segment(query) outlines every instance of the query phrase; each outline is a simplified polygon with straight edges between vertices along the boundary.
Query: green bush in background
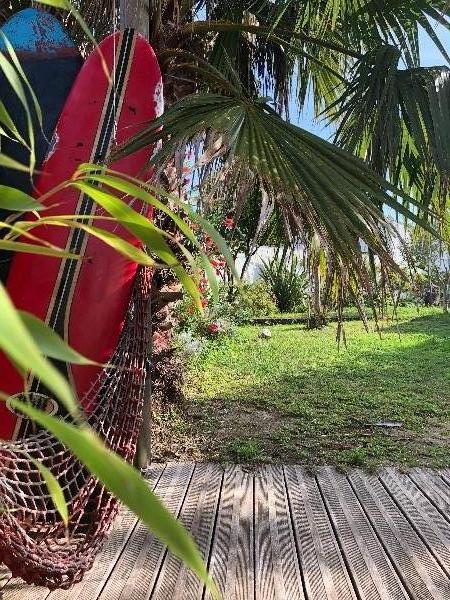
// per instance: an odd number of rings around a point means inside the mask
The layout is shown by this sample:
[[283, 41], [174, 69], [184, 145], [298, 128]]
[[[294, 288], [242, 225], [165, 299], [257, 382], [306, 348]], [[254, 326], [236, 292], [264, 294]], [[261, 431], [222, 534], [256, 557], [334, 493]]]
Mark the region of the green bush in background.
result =
[[283, 313], [296, 311], [300, 312], [306, 310], [307, 288], [307, 279], [300, 267], [300, 262], [297, 256], [293, 254], [288, 256], [276, 254], [272, 259], [262, 262], [261, 277], [274, 296], [279, 311]]
[[277, 313], [278, 308], [270, 288], [264, 281], [258, 281], [254, 283], [244, 283], [239, 286], [236, 291], [233, 303], [234, 309], [234, 317], [237, 322], [242, 322], [250, 320], [253, 318], [264, 317]]

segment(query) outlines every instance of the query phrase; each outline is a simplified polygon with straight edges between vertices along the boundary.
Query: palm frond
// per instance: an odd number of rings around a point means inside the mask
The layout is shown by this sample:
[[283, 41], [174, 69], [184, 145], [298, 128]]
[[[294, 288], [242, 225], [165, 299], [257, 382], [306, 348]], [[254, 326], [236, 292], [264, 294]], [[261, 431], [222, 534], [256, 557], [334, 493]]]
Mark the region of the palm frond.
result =
[[384, 46], [369, 53], [356, 65], [353, 78], [342, 94], [327, 110], [328, 117], [339, 124], [335, 141], [342, 147], [366, 160], [379, 175], [388, 176], [395, 185], [400, 185], [414, 196], [422, 196], [422, 202], [428, 202], [433, 191], [437, 186], [443, 196], [447, 195], [450, 178], [450, 70], [447, 66], [428, 68], [399, 69], [400, 51], [392, 46]]
[[382, 230], [387, 225], [381, 211], [376, 204], [387, 204], [413, 221], [418, 221], [418, 217], [395, 196], [403, 197], [412, 206], [418, 204], [376, 174], [361, 160], [304, 130], [286, 122], [262, 100], [255, 102], [239, 95], [232, 97], [215, 94], [199, 94], [185, 98], [168, 109], [164, 115], [115, 154], [114, 159], [159, 141], [163, 142], [152, 162], [169, 161], [179, 146], [202, 138], [207, 131], [214, 131], [221, 135], [227, 151], [222, 159], [235, 165], [236, 173], [241, 165], [251, 170], [261, 181], [264, 187], [293, 219], [308, 226], [334, 247], [337, 254], [355, 266], [360, 264], [360, 239], [392, 265], [393, 261]]

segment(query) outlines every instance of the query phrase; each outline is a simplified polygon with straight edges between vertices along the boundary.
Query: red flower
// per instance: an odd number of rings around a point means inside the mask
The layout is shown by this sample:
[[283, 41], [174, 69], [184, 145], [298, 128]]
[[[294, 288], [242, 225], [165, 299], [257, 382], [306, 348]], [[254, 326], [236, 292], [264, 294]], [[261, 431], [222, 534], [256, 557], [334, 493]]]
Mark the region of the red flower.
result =
[[201, 304], [204, 309], [208, 304], [208, 299], [206, 298], [202, 298], [201, 300]]
[[228, 230], [232, 230], [234, 227], [234, 219], [231, 217], [226, 217], [223, 222], [223, 226]]
[[216, 334], [219, 332], [220, 328], [218, 323], [214, 322], [211, 322], [207, 327], [208, 332], [212, 334]]

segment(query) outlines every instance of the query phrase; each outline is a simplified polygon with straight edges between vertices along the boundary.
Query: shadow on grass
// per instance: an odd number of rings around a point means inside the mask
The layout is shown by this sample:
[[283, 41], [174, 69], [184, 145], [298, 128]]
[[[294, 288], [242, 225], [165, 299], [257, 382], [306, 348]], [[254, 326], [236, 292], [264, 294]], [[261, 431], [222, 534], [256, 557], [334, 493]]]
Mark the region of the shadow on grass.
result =
[[428, 334], [439, 337], [450, 339], [450, 314], [443, 313], [441, 314], [437, 314], [420, 316], [420, 315], [407, 321], [400, 322], [383, 328], [383, 332], [387, 333], [414, 334]]
[[[301, 329], [295, 328], [299, 335], [293, 342], [290, 356], [280, 354], [271, 359], [279, 362], [279, 372], [264, 376], [257, 373], [263, 357], [246, 358], [244, 350], [234, 360], [236, 365], [246, 363], [247, 376], [252, 370], [252, 360], [260, 361], [252, 382], [227, 390], [223, 382], [217, 382], [217, 397], [203, 400], [200, 419], [195, 422], [207, 439], [212, 458], [227, 457], [227, 449], [238, 441], [253, 440], [261, 450], [258, 460], [281, 462], [327, 463], [372, 466], [383, 464], [419, 465], [440, 467], [450, 465], [450, 442], [448, 437], [450, 425], [450, 317], [443, 315], [424, 315], [384, 328], [384, 333], [425, 334], [431, 336], [415, 343], [409, 336], [406, 344], [400, 339], [393, 348], [392, 336], [385, 345], [382, 340], [375, 348], [340, 353], [333, 366], [302, 360]], [[375, 424], [382, 421], [400, 422], [402, 427], [386, 429]]]

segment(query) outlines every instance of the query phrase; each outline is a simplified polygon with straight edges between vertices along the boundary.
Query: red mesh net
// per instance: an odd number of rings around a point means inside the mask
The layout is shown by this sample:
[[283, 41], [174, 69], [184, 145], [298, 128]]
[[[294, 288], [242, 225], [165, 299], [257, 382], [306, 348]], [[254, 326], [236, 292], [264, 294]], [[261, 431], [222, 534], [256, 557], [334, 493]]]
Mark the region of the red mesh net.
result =
[[[6, 564], [15, 576], [20, 576], [27, 582], [54, 588], [66, 588], [79, 581], [90, 567], [117, 512], [118, 502], [74, 457], [57, 439], [47, 432], [39, 431], [17, 442], [0, 442], [0, 561]], [[138, 275], [126, 323], [111, 363], [113, 367], [104, 370], [87, 395], [84, 406], [93, 408], [89, 413], [88, 421], [110, 448], [127, 460], [133, 460], [141, 422], [147, 370], [147, 350], [150, 337], [148, 312], [151, 275], [149, 269], [141, 269]], [[64, 524], [54, 506], [42, 476], [29, 457], [41, 462], [51, 470], [64, 491], [69, 510], [70, 520], [68, 536]]]

